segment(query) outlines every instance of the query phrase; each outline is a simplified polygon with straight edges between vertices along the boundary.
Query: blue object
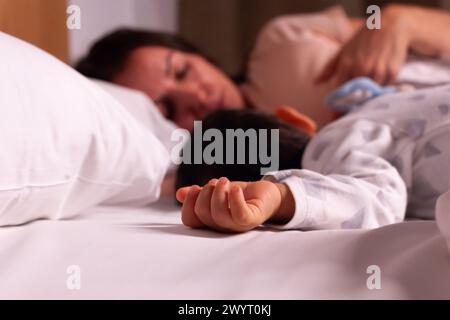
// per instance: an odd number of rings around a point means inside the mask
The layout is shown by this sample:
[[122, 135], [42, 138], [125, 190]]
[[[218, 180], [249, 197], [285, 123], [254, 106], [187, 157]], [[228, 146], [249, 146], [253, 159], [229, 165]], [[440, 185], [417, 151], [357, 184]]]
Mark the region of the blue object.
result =
[[399, 91], [397, 88], [390, 86], [381, 86], [371, 79], [366, 77], [358, 77], [347, 82], [339, 87], [325, 98], [325, 104], [332, 109], [341, 113], [348, 113], [357, 109], [369, 100], [382, 95]]

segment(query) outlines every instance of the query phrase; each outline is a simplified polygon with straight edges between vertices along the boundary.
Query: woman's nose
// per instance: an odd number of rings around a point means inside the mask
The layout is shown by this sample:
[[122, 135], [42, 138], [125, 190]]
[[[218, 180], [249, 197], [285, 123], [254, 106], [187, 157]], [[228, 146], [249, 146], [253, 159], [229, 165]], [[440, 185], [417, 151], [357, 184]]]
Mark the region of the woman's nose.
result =
[[208, 107], [210, 96], [209, 89], [207, 89], [204, 85], [197, 83], [193, 84], [184, 85], [181, 89], [185, 95], [189, 97], [191, 101], [195, 101], [195, 103], [204, 107]]

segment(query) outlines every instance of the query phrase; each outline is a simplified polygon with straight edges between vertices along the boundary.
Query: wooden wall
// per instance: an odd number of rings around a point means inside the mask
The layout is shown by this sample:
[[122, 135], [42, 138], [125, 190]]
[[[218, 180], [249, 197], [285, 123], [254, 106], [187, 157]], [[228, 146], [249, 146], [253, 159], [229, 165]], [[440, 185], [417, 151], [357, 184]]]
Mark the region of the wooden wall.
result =
[[68, 63], [68, 31], [66, 25], [66, 9], [67, 7], [66, 0], [0, 0], [0, 31], [13, 35], [37, 46], [43, 49], [57, 57], [63, 61]]

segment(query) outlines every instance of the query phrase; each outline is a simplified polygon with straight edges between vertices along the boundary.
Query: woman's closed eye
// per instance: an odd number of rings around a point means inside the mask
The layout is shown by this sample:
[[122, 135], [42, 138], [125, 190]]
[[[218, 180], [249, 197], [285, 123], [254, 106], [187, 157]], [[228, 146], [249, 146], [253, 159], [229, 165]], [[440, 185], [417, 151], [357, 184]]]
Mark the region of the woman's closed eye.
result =
[[184, 67], [175, 73], [175, 77], [177, 81], [182, 81], [186, 79], [189, 74], [191, 70], [191, 65], [188, 63], [187, 63], [183, 66]]

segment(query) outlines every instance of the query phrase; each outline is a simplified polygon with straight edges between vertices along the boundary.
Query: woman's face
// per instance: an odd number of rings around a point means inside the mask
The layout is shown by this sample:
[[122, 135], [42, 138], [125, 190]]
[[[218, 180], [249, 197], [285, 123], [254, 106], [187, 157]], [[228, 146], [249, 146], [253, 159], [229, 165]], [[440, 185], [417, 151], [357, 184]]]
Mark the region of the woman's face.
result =
[[201, 120], [213, 111], [226, 108], [243, 108], [244, 102], [237, 86], [221, 71], [199, 55], [187, 53], [161, 47], [150, 46], [136, 49], [131, 54], [124, 68], [113, 80], [117, 84], [143, 91], [154, 100], [164, 116], [173, 121], [181, 128], [192, 129], [194, 120]]

